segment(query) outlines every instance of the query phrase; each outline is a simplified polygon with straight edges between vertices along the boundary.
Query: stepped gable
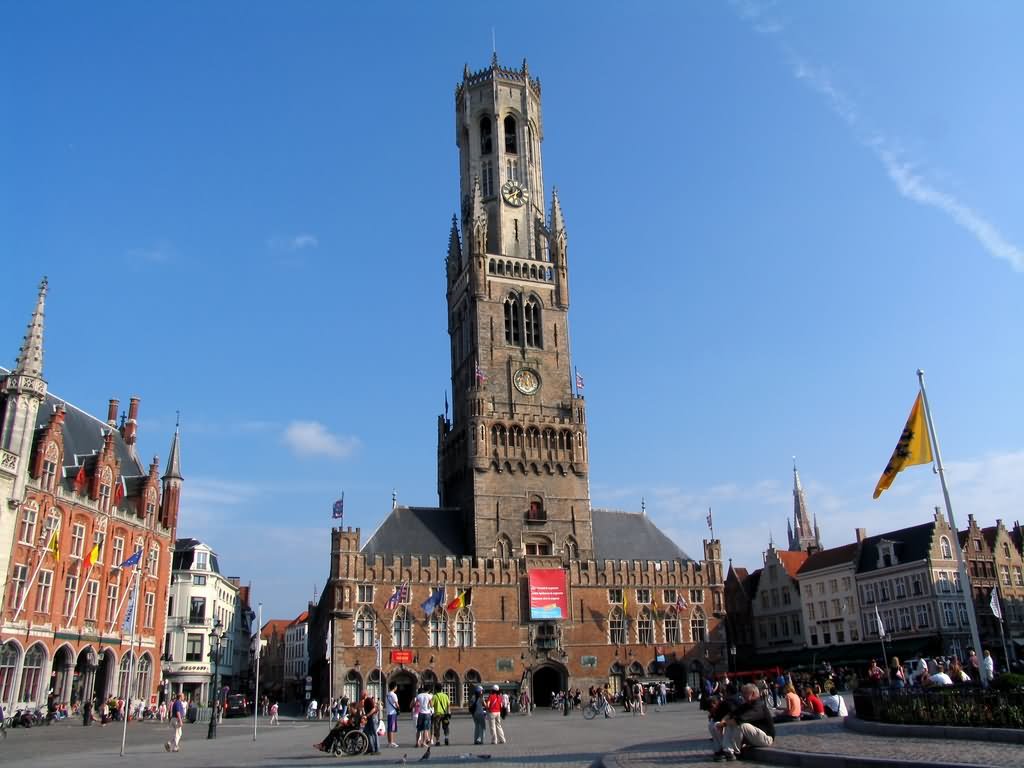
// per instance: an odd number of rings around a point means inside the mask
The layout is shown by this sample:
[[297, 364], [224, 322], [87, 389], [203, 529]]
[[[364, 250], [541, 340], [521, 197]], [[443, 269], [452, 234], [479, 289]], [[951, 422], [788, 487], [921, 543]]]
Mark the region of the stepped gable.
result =
[[823, 569], [844, 563], [854, 562], [857, 556], [859, 543], [856, 542], [816, 552], [810, 555], [797, 572], [801, 574]]
[[388, 515], [363, 546], [360, 553], [367, 556], [414, 556], [459, 557], [471, 555], [471, 550], [465, 538], [465, 520], [461, 510], [453, 508], [414, 507], [396, 506]]
[[777, 550], [777, 555], [788, 575], [795, 580], [796, 575], [807, 560], [809, 556], [807, 552], [797, 552]]
[[594, 550], [596, 560], [633, 560], [666, 561], [676, 560], [693, 561], [691, 557], [682, 550], [645, 515], [635, 513], [598, 509], [591, 511], [593, 524]]
[[865, 538], [862, 543], [862, 547], [858, 565], [857, 572], [864, 573], [879, 569], [877, 547], [882, 540], [894, 542], [894, 553], [899, 562], [903, 563], [927, 560], [930, 556], [935, 523], [931, 522]]

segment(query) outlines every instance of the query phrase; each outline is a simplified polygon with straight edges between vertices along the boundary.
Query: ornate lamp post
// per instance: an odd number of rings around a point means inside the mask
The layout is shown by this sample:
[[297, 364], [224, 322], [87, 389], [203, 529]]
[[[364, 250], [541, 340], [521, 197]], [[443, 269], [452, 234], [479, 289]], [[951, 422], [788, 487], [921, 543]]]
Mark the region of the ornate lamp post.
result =
[[211, 666], [210, 697], [210, 718], [207, 739], [215, 739], [217, 735], [217, 723], [216, 708], [218, 681], [218, 670], [220, 659], [221, 642], [225, 633], [219, 619], [215, 619], [209, 634]]

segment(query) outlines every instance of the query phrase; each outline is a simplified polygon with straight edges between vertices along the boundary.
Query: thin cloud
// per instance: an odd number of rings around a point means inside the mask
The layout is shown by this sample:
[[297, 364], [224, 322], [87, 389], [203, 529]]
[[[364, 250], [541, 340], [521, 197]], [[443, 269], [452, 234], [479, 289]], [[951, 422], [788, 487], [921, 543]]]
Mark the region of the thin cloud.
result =
[[[1024, 251], [1007, 239], [991, 221], [967, 204], [927, 180], [913, 169], [913, 165], [901, 158], [895, 142], [880, 132], [866, 129], [856, 103], [835, 84], [827, 71], [812, 65], [793, 51], [787, 43], [781, 42], [781, 47], [792, 60], [794, 77], [822, 97], [833, 112], [843, 120], [857, 135], [858, 141], [872, 152], [901, 196], [913, 202], [938, 210], [971, 235], [993, 257], [1007, 262], [1015, 271], [1024, 272]], [[740, 18], [762, 35], [780, 40], [785, 27], [769, 14], [772, 4], [761, 5], [747, 0], [733, 0], [732, 4]]]
[[316, 235], [309, 233], [301, 233], [290, 236], [279, 236], [271, 238], [268, 242], [268, 245], [272, 250], [293, 253], [309, 249], [316, 249], [319, 245], [319, 240]]
[[333, 458], [345, 458], [351, 455], [359, 444], [356, 438], [334, 435], [322, 423], [314, 421], [293, 421], [286, 426], [283, 437], [284, 441], [295, 454], [301, 457], [322, 456]]
[[165, 264], [171, 261], [174, 257], [174, 250], [168, 243], [159, 243], [151, 247], [141, 247], [128, 249], [125, 253], [126, 260], [131, 264], [138, 266], [156, 265]]

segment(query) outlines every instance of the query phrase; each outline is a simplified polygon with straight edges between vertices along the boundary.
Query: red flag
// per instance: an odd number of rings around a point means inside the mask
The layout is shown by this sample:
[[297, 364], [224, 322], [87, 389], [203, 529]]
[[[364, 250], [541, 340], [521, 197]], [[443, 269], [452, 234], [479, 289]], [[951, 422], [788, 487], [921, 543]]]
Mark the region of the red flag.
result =
[[84, 489], [87, 483], [87, 477], [84, 463], [80, 468], [75, 478], [73, 483], [75, 491], [81, 493]]
[[113, 504], [116, 505], [124, 498], [125, 492], [125, 487], [123, 478], [119, 478], [116, 483], [116, 484], [113, 496]]

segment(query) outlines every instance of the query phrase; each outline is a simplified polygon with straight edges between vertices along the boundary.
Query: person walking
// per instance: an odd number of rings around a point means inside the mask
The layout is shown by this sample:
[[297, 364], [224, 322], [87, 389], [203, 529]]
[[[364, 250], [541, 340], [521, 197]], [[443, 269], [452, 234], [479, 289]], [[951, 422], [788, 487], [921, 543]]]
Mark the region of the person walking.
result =
[[502, 696], [498, 685], [493, 685], [491, 693], [487, 699], [486, 705], [490, 728], [491, 740], [491, 744], [506, 743], [506, 741], [501, 720], [502, 702]]
[[279, 725], [279, 721], [278, 717], [279, 707], [276, 701], [269, 707], [270, 719], [270, 725]]
[[395, 748], [399, 746], [395, 740], [398, 728], [399, 708], [399, 703], [397, 695], [397, 683], [392, 682], [386, 696], [386, 735], [388, 747]]
[[484, 743], [487, 715], [487, 711], [483, 688], [479, 685], [474, 688], [474, 693], [469, 706], [474, 725], [474, 745], [481, 745]]
[[172, 705], [170, 711], [170, 726], [172, 730], [172, 738], [165, 743], [165, 750], [169, 752], [178, 752], [180, 748], [180, 742], [185, 714], [184, 693], [179, 693]]
[[415, 708], [417, 713], [416, 732], [416, 747], [426, 747], [431, 745], [432, 737], [431, 727], [432, 707], [432, 696], [425, 686], [420, 688], [419, 692], [415, 698]]
[[991, 685], [994, 678], [995, 664], [990, 650], [986, 649], [983, 652], [983, 658], [981, 662], [980, 673], [980, 678], [984, 686]]
[[451, 713], [450, 708], [450, 698], [439, 685], [435, 683], [432, 704], [433, 711], [432, 722], [433, 740], [435, 744], [439, 744], [442, 732], [444, 737], [444, 745], [448, 747], [450, 734], [449, 730]]
[[363, 731], [366, 735], [369, 741], [369, 745], [367, 750], [367, 754], [379, 754], [378, 724], [379, 708], [376, 699], [368, 692], [364, 692], [363, 697], [363, 714], [365, 718], [365, 723], [363, 727]]

